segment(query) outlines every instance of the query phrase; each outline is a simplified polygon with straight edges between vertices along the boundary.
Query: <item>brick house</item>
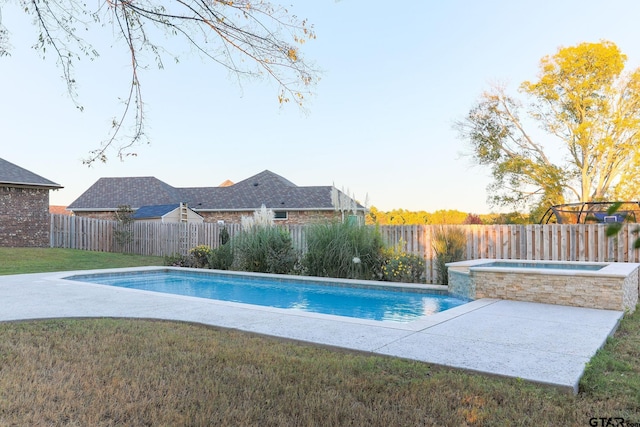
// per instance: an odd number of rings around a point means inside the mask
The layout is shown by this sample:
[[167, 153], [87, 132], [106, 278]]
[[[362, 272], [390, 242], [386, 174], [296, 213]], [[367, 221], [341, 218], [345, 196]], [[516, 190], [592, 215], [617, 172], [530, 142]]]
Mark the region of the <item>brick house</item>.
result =
[[59, 185], [36, 174], [0, 158], [0, 247], [49, 247], [50, 222], [49, 205], [49, 191], [64, 188]]
[[[271, 171], [266, 170], [235, 184], [227, 181], [217, 187], [198, 187], [176, 188], [154, 177], [127, 177], [101, 178], [67, 207], [76, 215], [104, 219], [113, 219], [118, 206], [127, 205], [136, 210], [143, 207], [178, 204], [183, 203], [203, 218], [205, 222], [214, 222], [223, 221], [230, 224], [240, 223], [241, 217], [251, 215], [263, 205], [274, 211], [276, 221], [283, 224], [303, 224], [325, 219], [339, 218], [344, 216], [355, 216], [364, 224], [365, 207], [332, 186], [298, 186]], [[340, 200], [341, 211], [335, 208], [335, 198]]]

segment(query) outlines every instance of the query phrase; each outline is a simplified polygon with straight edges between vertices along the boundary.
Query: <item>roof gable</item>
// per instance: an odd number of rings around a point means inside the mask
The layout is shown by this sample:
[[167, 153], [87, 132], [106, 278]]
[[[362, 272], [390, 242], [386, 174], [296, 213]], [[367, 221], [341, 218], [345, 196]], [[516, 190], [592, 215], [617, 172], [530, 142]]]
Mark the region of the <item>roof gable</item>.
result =
[[175, 188], [154, 177], [111, 177], [107, 178], [101, 178], [95, 183], [67, 208], [73, 210], [117, 210], [118, 206], [127, 205], [133, 209], [137, 209], [142, 206], [170, 204], [180, 203], [180, 192]]
[[236, 190], [249, 190], [252, 188], [256, 188], [261, 186], [273, 189], [279, 188], [280, 189], [296, 187], [297, 186], [283, 177], [268, 170], [264, 171], [230, 186], [226, 188], [236, 188]]
[[17, 186], [42, 187], [42, 188], [59, 189], [63, 187], [58, 184], [51, 181], [1, 158], [0, 159], [0, 184], [7, 184]]
[[285, 205], [291, 207], [293, 202], [292, 196], [298, 193], [296, 190], [301, 188], [277, 174], [267, 170], [229, 186], [216, 188], [207, 193], [213, 198], [201, 203], [204, 209], [227, 210], [249, 210], [258, 209], [263, 205], [269, 208], [276, 208], [280, 207], [285, 208]]

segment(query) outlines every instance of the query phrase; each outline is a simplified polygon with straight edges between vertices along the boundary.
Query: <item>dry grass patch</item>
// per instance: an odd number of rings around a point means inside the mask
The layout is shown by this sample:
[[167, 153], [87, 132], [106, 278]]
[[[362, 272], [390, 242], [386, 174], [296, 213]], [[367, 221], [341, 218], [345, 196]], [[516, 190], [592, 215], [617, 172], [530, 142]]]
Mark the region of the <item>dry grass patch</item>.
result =
[[87, 320], [53, 320], [0, 324], [0, 425], [258, 425], [262, 426], [351, 425], [385, 426], [398, 425], [531, 425], [536, 424], [575, 425], [581, 399], [558, 391], [515, 380], [492, 378], [446, 369], [433, 370], [427, 364], [386, 357], [362, 355], [278, 340], [240, 332], [182, 323], [135, 320], [91, 319]]

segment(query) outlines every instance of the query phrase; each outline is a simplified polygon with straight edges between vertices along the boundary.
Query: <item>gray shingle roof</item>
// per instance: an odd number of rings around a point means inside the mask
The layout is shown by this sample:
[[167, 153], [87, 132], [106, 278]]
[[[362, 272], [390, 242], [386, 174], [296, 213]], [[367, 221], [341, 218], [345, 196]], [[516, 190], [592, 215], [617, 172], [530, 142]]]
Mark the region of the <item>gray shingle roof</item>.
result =
[[0, 157], [0, 184], [15, 186], [20, 186], [37, 187], [55, 189], [63, 188], [62, 186], [14, 164], [5, 160]]
[[101, 178], [71, 204], [67, 208], [71, 210], [117, 210], [118, 206], [128, 205], [135, 210], [142, 206], [153, 205], [175, 204], [181, 202], [180, 191], [154, 177], [108, 177]]
[[73, 210], [115, 210], [120, 205], [129, 205], [136, 210], [142, 206], [186, 203], [193, 211], [242, 211], [259, 209], [263, 204], [268, 208], [275, 210], [333, 210], [331, 199], [332, 186], [318, 186], [300, 187], [272, 172], [266, 170], [260, 173], [228, 187], [201, 187], [175, 188], [153, 177], [105, 178], [99, 180], [67, 208]]

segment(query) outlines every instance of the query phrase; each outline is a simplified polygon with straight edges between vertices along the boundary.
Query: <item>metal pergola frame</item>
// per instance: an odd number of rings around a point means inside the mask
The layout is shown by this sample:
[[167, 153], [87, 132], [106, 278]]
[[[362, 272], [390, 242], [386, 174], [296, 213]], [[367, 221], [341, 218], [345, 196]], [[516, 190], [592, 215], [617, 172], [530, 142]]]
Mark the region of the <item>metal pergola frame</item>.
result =
[[[601, 202], [583, 202], [563, 204], [551, 206], [545, 213], [541, 219], [540, 224], [558, 223], [559, 224], [578, 224], [601, 223], [626, 222], [637, 223], [640, 218], [640, 201], [603, 201]], [[613, 214], [608, 211], [614, 204], [620, 204], [619, 208]]]

